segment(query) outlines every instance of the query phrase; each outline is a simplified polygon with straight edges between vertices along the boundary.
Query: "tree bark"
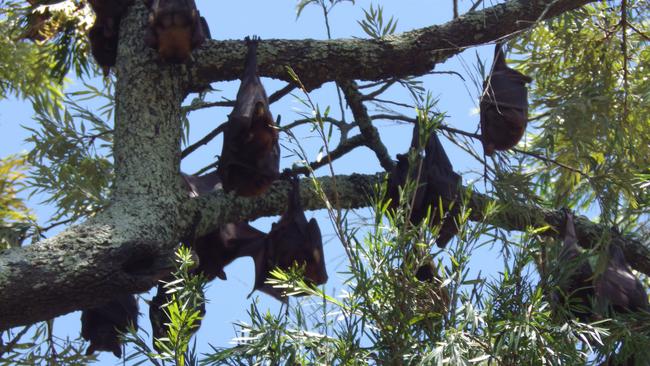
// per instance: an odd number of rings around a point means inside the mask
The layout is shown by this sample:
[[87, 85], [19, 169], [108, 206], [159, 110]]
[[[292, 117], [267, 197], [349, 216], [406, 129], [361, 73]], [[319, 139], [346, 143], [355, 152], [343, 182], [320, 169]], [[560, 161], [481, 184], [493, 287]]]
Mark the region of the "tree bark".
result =
[[[379, 40], [374, 39], [298, 40], [263, 40], [258, 47], [258, 59], [260, 75], [293, 82], [285, 67], [291, 67], [309, 90], [317, 87], [328, 81], [343, 80], [382, 80], [424, 75], [432, 70], [438, 64], [470, 47], [494, 41], [530, 28], [539, 22], [580, 7], [596, 0], [511, 0], [480, 11], [470, 12], [442, 25], [436, 25], [398, 34]], [[246, 48], [241, 40], [220, 41], [213, 40], [195, 54], [196, 62], [190, 68], [190, 81], [199, 86], [213, 81], [238, 79], [243, 71]]]

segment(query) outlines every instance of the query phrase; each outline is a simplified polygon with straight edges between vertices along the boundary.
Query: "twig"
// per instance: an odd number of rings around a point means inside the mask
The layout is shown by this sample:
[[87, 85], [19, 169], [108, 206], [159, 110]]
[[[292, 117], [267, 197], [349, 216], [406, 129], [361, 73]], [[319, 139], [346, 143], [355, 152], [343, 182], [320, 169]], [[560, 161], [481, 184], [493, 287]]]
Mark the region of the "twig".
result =
[[193, 175], [198, 176], [199, 176], [211, 169], [217, 167], [219, 162], [217, 161], [216, 161], [201, 169], [194, 173]]
[[184, 149], [181, 154], [181, 159], [183, 159], [192, 153], [200, 147], [207, 144], [214, 139], [214, 138], [225, 130], [227, 122], [223, 122], [216, 128], [209, 133], [200, 140]]
[[526, 155], [536, 158], [545, 162], [550, 163], [579, 174], [588, 179], [592, 179], [589, 175], [578, 169], [567, 165], [558, 161], [544, 156], [540, 154], [528, 151], [521, 150], [516, 148], [512, 148], [514, 152]]
[[16, 345], [24, 335], [28, 332], [32, 325], [27, 325], [29, 326], [26, 326], [10, 341], [7, 344], [3, 345], [0, 344], [0, 356], [1, 356], [8, 351], [15, 347]]
[[[215, 107], [234, 107], [236, 101], [232, 100], [222, 100], [224, 101], [212, 102], [205, 102], [183, 107], [182, 110], [184, 113]], [[293, 91], [297, 87], [290, 83], [269, 96], [269, 104], [276, 102]]]
[[[315, 116], [310, 118], [305, 118], [296, 120], [289, 124], [280, 127], [280, 130], [287, 131], [285, 130], [290, 130], [298, 126], [306, 124], [315, 122]], [[340, 129], [350, 129], [352, 125], [349, 125], [343, 121], [338, 120], [331, 117], [320, 117], [321, 121], [333, 124]]]
[[327, 155], [323, 157], [318, 161], [316, 161], [309, 163], [309, 168], [305, 166], [298, 167], [293, 169], [293, 172], [297, 174], [306, 174], [310, 173], [310, 170], [315, 170], [326, 165], [329, 161], [333, 161], [343, 156], [358, 147], [363, 146], [365, 142], [365, 138], [361, 135], [356, 135], [346, 140], [341, 142], [340, 142], [338, 146]]
[[391, 171], [394, 166], [394, 162], [391, 158], [386, 148], [382, 142], [379, 133], [376, 128], [372, 125], [372, 121], [363, 102], [363, 96], [358, 90], [355, 81], [345, 81], [340, 83], [342, 89], [348, 104], [358, 125], [362, 135], [364, 136], [366, 145], [374, 151], [382, 167], [387, 171]]
[[473, 4], [471, 8], [470, 8], [468, 12], [471, 12], [477, 9], [479, 5], [483, 3], [483, 0], [477, 0], [476, 3]]
[[402, 107], [412, 109], [416, 108], [412, 105], [407, 104], [403, 103], [396, 102], [388, 100], [379, 99], [375, 98], [373, 101], [381, 103], [391, 104]]
[[368, 94], [362, 96], [361, 99], [362, 101], [372, 100], [387, 90], [390, 86], [394, 85], [395, 81], [396, 80], [392, 80], [388, 82], [387, 82], [379, 88], [376, 90]]
[[42, 227], [38, 229], [41, 234], [41, 237], [43, 232], [46, 232], [56, 227], [67, 224], [74, 221], [76, 219], [74, 218], [70, 218], [57, 222], [53, 223], [50, 225], [46, 227]]

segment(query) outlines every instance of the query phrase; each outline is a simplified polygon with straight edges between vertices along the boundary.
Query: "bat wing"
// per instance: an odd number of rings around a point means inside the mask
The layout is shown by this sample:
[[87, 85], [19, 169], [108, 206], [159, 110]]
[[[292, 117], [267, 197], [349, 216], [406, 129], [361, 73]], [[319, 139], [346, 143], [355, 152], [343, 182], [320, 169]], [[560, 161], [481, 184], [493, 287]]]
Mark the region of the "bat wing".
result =
[[310, 260], [307, 262], [306, 275], [315, 285], [320, 285], [327, 282], [328, 278], [325, 262], [321, 231], [317, 222], [313, 217], [309, 222], [307, 227], [308, 235], [309, 251], [310, 249], [309, 258]]
[[629, 267], [620, 248], [614, 244], [610, 244], [609, 251], [610, 257], [606, 269], [596, 283], [596, 295], [601, 306], [611, 305], [617, 312], [630, 311], [635, 311], [641, 309], [648, 309], [648, 295], [642, 284], [632, 272]]
[[249, 298], [254, 291], [258, 290], [271, 296], [282, 302], [286, 302], [287, 300], [280, 289], [274, 287], [269, 284], [265, 283], [269, 276], [270, 271], [275, 268], [278, 261], [276, 251], [276, 247], [272, 244], [271, 233], [269, 233], [269, 237], [264, 241], [264, 245], [260, 246], [258, 250], [254, 253], [253, 257], [255, 268], [255, 277], [254, 288], [248, 296]]
[[[453, 237], [459, 232], [455, 220], [455, 216], [459, 213], [459, 208], [456, 202], [461, 179], [459, 175], [454, 172], [450, 161], [436, 133], [432, 133], [427, 143], [425, 150], [426, 153], [424, 161], [424, 165], [426, 169], [424, 173], [427, 184], [426, 202], [431, 205], [432, 213], [432, 224], [443, 222], [436, 242], [439, 247], [444, 248]], [[443, 207], [439, 207], [442, 202]]]
[[487, 103], [501, 107], [516, 108], [527, 111], [528, 105], [526, 83], [532, 82], [531, 78], [507, 66], [503, 52], [502, 46], [499, 42], [495, 47], [495, 53], [493, 69], [490, 75], [484, 83], [484, 91], [483, 100]]
[[263, 250], [258, 251], [254, 258], [256, 270], [256, 277], [254, 290], [258, 290], [284, 302], [286, 298], [282, 290], [265, 283], [270, 276], [270, 271], [277, 267], [287, 271], [293, 264], [304, 265], [306, 281], [316, 285], [325, 283], [328, 278], [325, 266], [320, 230], [314, 218], [303, 228], [298, 228], [303, 225], [285, 221], [275, 225], [268, 235]]

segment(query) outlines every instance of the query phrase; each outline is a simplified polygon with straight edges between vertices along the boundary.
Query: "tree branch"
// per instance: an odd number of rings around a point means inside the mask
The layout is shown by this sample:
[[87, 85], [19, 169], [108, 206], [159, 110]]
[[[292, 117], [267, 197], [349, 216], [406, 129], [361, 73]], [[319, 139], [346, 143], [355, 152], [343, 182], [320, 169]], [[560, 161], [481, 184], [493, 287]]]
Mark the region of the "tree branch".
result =
[[[342, 80], [379, 80], [423, 75], [432, 70], [434, 66], [461, 52], [466, 48], [490, 42], [529, 28], [538, 22], [577, 8], [596, 0], [511, 0], [480, 11], [470, 12], [444, 24], [422, 28], [377, 40], [373, 39], [297, 40], [266, 40], [261, 42], [258, 49], [260, 75], [292, 82], [285, 68], [289, 65], [297, 74], [309, 90], [329, 81]], [[195, 85], [204, 85], [209, 82], [238, 79], [243, 72], [246, 47], [242, 40], [219, 41], [213, 40], [195, 53], [195, 62], [190, 67], [191, 79]]]
[[[114, 207], [81, 225], [73, 227], [57, 236], [23, 248], [10, 249], [0, 252], [0, 293], [12, 295], [0, 298], [0, 330], [48, 319], [73, 311], [100, 304], [119, 294], [146, 291], [171, 268], [172, 250], [179, 241], [169, 242], [130, 239], [133, 237], [150, 237], [152, 233], [136, 231], [148, 229], [131, 223], [133, 216], [141, 213], [136, 204], [130, 211]], [[194, 231], [194, 235], [204, 235], [220, 223], [250, 220], [263, 216], [280, 215], [286, 208], [289, 184], [283, 180], [274, 184], [264, 196], [257, 198], [242, 198], [220, 191], [197, 198], [185, 200], [181, 210], [177, 211], [180, 232]], [[557, 235], [564, 223], [564, 211], [554, 211], [520, 203], [503, 205], [499, 212], [488, 219], [489, 223], [506, 230], [521, 230], [549, 225], [556, 230], [547, 230], [545, 235]], [[584, 217], [577, 217], [576, 222], [577, 233], [581, 245], [587, 248], [598, 241], [605, 231], [613, 237], [613, 242], [623, 248], [627, 259], [633, 268], [650, 275], [650, 251], [637, 237], [612, 233], [610, 228], [592, 223]], [[336, 186], [341, 202], [351, 209], [367, 206], [374, 186], [383, 182], [384, 174], [336, 176]], [[309, 179], [302, 179], [301, 195], [305, 209], [312, 210], [325, 208], [324, 204], [313, 190]], [[493, 200], [486, 195], [474, 193], [469, 202], [473, 220], [483, 220], [482, 212]], [[332, 177], [321, 177], [320, 181], [327, 196], [334, 197], [334, 186]], [[168, 230], [168, 228], [150, 226], [149, 230]]]
[[367, 109], [363, 103], [363, 95], [358, 91], [357, 84], [352, 81], [343, 81], [339, 83], [347, 102], [353, 114], [355, 120], [358, 125], [362, 135], [365, 139], [365, 143], [375, 154], [383, 168], [389, 172], [393, 169], [394, 163], [387, 150], [382, 142], [378, 130], [372, 125], [372, 121], [369, 115]]

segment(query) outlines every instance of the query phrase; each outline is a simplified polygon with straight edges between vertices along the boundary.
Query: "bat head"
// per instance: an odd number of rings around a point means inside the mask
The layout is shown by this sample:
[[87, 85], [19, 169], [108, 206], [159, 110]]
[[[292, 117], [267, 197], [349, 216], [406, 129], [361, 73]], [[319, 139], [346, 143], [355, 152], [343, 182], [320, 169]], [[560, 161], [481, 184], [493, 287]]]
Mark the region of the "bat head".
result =
[[480, 100], [480, 121], [483, 147], [486, 155], [491, 156], [495, 150], [506, 150], [515, 146], [523, 136], [528, 119], [528, 104], [526, 83], [532, 82], [531, 78], [507, 66], [500, 43], [495, 46], [495, 56], [492, 71], [483, 83], [483, 93]]
[[151, 5], [151, 9], [149, 17], [149, 30], [146, 39], [146, 43], [151, 47], [157, 48], [162, 61], [178, 64], [186, 62], [190, 57], [192, 50], [202, 44], [209, 32], [206, 20], [201, 18], [194, 1], [188, 0], [155, 0]]
[[131, 324], [137, 329], [138, 306], [137, 301], [134, 295], [123, 295], [102, 306], [82, 311], [81, 321], [82, 325], [81, 333], [82, 337], [91, 342], [85, 354], [89, 355], [97, 351], [111, 351], [117, 358], [122, 356], [120, 333], [126, 332], [127, 328]]

